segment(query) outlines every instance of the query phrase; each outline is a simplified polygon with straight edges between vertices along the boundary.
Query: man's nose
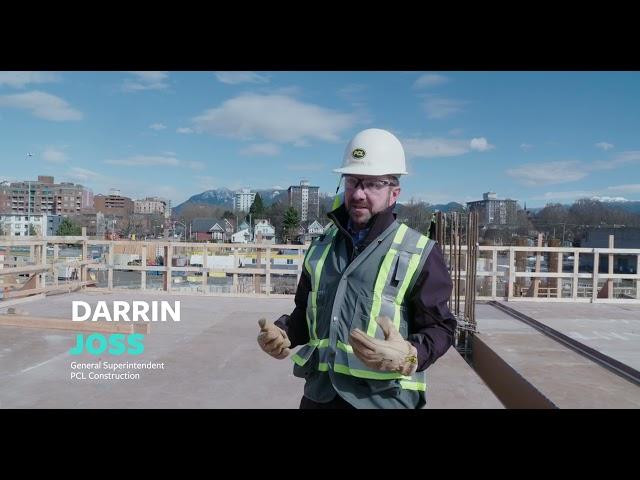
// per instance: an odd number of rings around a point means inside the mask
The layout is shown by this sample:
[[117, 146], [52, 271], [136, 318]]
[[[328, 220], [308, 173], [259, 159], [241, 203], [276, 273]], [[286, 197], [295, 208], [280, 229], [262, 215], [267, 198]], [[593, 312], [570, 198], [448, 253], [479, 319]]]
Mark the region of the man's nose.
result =
[[351, 195], [351, 197], [354, 201], [358, 201], [365, 200], [366, 196], [363, 189], [359, 187], [355, 189], [354, 189]]

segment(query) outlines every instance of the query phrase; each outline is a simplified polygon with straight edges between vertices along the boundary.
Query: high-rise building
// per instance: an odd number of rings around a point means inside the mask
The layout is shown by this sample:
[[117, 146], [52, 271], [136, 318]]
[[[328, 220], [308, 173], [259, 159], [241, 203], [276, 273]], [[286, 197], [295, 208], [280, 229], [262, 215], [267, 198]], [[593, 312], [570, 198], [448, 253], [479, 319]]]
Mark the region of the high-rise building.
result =
[[319, 218], [319, 187], [315, 186], [310, 186], [308, 180], [302, 180], [299, 186], [290, 186], [288, 189], [289, 206], [293, 207], [299, 212], [301, 221], [305, 222]]
[[11, 213], [11, 200], [10, 187], [10, 183], [6, 181], [2, 181], [4, 182], [0, 182], [0, 213]]
[[251, 193], [249, 189], [242, 189], [235, 193], [234, 202], [234, 209], [237, 211], [248, 212], [255, 198], [256, 193]]
[[54, 183], [54, 176], [38, 176], [38, 181], [13, 182], [7, 185], [6, 182], [0, 189], [0, 211], [19, 214], [32, 213], [39, 213], [51, 215], [58, 214], [74, 214], [79, 213], [84, 203], [90, 203], [93, 193], [81, 185], [65, 182], [58, 184]]
[[134, 213], [139, 214], [159, 214], [167, 217], [167, 210], [169, 210], [168, 216], [170, 216], [170, 201], [157, 197], [149, 197], [139, 200], [134, 200]]
[[134, 210], [134, 202], [129, 198], [120, 195], [118, 190], [112, 190], [109, 195], [105, 195], [99, 194], [94, 196], [94, 207], [96, 212], [100, 212], [104, 215], [106, 223], [110, 231], [118, 231], [127, 228], [129, 224], [130, 218]]
[[517, 201], [509, 199], [498, 199], [495, 192], [487, 192], [483, 194], [483, 200], [467, 202], [468, 211], [477, 211], [479, 215], [478, 219], [478, 223], [485, 226], [502, 225], [512, 225], [516, 223], [517, 217]]

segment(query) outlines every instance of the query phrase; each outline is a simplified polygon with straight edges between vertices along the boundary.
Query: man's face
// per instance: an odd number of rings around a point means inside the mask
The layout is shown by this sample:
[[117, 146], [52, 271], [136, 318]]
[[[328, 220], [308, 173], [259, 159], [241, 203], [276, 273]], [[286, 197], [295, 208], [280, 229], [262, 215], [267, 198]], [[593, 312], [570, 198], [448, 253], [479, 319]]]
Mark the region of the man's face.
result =
[[393, 177], [385, 176], [344, 175], [345, 187], [345, 205], [353, 223], [358, 227], [363, 228], [374, 215], [384, 210], [395, 203], [400, 193], [400, 187], [392, 185], [396, 183]]

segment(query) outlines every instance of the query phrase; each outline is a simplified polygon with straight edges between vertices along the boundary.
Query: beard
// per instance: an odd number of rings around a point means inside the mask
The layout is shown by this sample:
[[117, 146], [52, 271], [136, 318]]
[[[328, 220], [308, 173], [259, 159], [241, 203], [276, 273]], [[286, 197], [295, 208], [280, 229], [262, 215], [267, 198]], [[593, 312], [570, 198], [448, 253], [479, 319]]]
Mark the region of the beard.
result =
[[365, 205], [356, 205], [348, 207], [348, 211], [349, 215], [353, 223], [358, 226], [365, 226], [369, 222], [373, 215], [370, 209]]

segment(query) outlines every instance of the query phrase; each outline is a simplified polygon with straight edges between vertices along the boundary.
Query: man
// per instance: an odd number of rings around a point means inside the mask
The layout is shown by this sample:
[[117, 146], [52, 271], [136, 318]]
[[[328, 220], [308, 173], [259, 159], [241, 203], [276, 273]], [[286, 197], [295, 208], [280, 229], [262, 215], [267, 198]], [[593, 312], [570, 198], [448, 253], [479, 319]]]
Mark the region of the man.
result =
[[425, 370], [447, 351], [453, 342], [456, 320], [446, 306], [453, 286], [440, 249], [434, 241], [396, 221], [393, 209], [400, 193], [399, 176], [407, 174], [403, 147], [389, 131], [369, 128], [357, 134], [346, 147], [343, 167], [334, 171], [341, 174], [345, 182], [344, 203], [336, 202], [334, 210], [328, 214], [334, 225], [311, 245], [305, 257], [303, 270], [295, 297], [296, 306], [291, 315], [284, 315], [273, 324], [261, 318], [258, 343], [265, 352], [277, 359], [285, 359], [294, 346], [305, 345], [293, 355], [295, 375], [306, 379], [300, 408], [420, 408], [425, 405], [426, 377]]

